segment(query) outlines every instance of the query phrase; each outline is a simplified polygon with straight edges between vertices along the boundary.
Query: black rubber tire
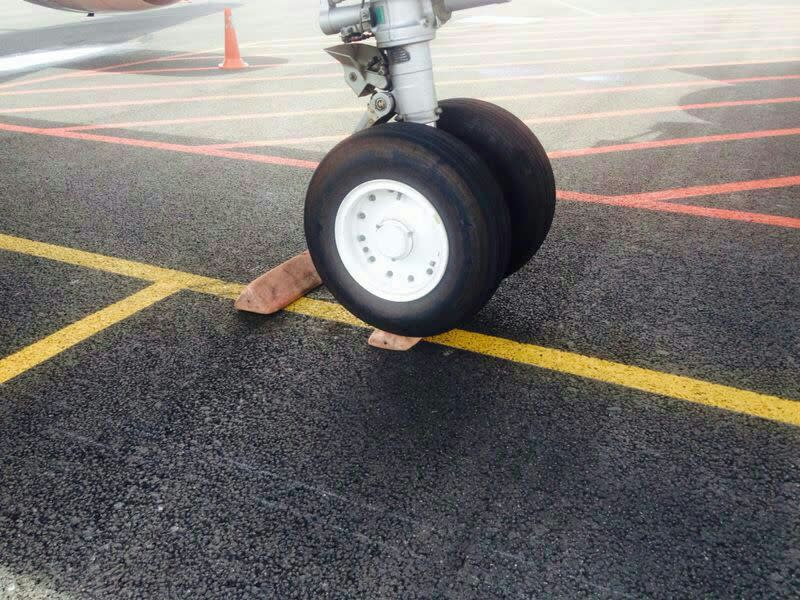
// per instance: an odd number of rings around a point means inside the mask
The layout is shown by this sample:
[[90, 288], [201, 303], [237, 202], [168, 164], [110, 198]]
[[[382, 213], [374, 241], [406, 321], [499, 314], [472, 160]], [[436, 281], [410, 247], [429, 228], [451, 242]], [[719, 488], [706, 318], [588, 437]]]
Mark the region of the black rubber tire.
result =
[[[497, 210], [498, 203], [502, 205], [502, 192], [488, 168], [476, 154], [456, 138], [438, 129], [411, 123], [391, 123], [359, 132], [340, 143], [327, 154], [313, 175], [307, 193], [305, 207], [305, 234], [311, 257], [324, 283], [339, 302], [352, 313], [369, 324], [395, 334], [419, 337], [431, 336], [455, 328], [483, 307], [502, 279], [510, 250], [510, 222], [507, 210]], [[347, 194], [358, 185], [374, 179], [393, 179], [407, 184], [425, 195], [438, 211], [448, 235], [448, 264], [440, 283], [426, 296], [410, 302], [395, 302], [382, 299], [362, 288], [347, 271], [336, 248], [334, 228], [337, 211]]]
[[478, 154], [487, 164], [502, 188], [505, 201], [511, 216], [511, 253], [506, 275], [516, 272], [532, 258], [544, 241], [552, 223], [556, 201], [555, 181], [551, 164], [544, 149], [538, 139], [522, 121], [505, 109], [481, 100], [460, 98], [440, 101], [442, 113], [437, 124], [439, 128], [458, 138]]

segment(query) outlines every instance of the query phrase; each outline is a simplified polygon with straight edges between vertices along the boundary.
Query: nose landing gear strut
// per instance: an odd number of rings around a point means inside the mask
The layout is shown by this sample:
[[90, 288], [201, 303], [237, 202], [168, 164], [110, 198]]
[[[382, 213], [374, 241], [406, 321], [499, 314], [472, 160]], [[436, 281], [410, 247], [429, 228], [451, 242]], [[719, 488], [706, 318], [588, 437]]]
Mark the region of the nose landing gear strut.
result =
[[[548, 233], [555, 207], [555, 183], [547, 154], [529, 128], [510, 112], [474, 98], [437, 101], [429, 45], [453, 11], [499, 2], [495, 0], [366, 0], [356, 5], [342, 5], [342, 0], [321, 0], [320, 23], [325, 34], [340, 34], [344, 43], [326, 51], [344, 67], [345, 81], [359, 97], [369, 97], [368, 108], [355, 133], [332, 149], [320, 163], [308, 188], [305, 206], [305, 233], [309, 250], [251, 283], [236, 304], [237, 308], [265, 313], [277, 311], [323, 282], [338, 301], [354, 315], [380, 329], [369, 340], [375, 346], [406, 350], [419, 339], [455, 328], [485, 306], [504, 277], [521, 268], [536, 252]], [[358, 43], [372, 37], [376, 45]]]

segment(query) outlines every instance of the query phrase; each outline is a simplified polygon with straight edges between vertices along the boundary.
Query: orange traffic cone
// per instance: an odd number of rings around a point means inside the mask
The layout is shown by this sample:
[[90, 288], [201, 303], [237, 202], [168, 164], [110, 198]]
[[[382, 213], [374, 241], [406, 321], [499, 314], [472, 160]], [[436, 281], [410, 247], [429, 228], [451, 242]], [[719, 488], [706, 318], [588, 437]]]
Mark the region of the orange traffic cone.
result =
[[226, 7], [224, 11], [225, 19], [225, 61], [218, 66], [222, 69], [240, 69], [245, 68], [249, 65], [242, 60], [240, 53], [236, 32], [232, 20], [232, 10]]

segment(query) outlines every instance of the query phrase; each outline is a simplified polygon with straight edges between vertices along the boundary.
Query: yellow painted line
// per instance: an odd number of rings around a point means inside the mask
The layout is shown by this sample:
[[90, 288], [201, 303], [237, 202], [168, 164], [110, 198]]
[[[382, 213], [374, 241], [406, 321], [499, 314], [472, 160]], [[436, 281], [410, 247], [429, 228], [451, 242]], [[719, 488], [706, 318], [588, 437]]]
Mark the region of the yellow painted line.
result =
[[800, 427], [800, 402], [723, 385], [578, 354], [466, 331], [455, 330], [431, 339], [436, 343], [450, 347], [585, 378], [721, 409], [794, 425]]
[[[574, 353], [462, 330], [455, 330], [426, 340], [435, 344], [623, 387], [792, 425], [800, 427], [800, 400], [793, 400], [682, 376], [657, 371]], [[229, 299], [236, 299], [244, 285], [154, 266], [0, 234], [0, 250], [7, 250], [151, 281], [163, 282], [167, 289], [186, 289]], [[337, 304], [303, 297], [286, 308], [287, 312], [364, 328], [370, 327]], [[13, 355], [0, 362], [0, 383], [3, 377], [5, 364]], [[157, 288], [157, 283], [139, 294]], [[123, 304], [133, 299], [135, 295], [117, 304]], [[133, 310], [118, 320], [137, 312]], [[91, 319], [105, 311], [86, 318]], [[115, 305], [103, 310], [111, 310]]]
[[5, 250], [83, 267], [149, 281], [157, 281], [170, 280], [174, 282], [182, 282], [184, 287], [210, 285], [222, 283], [218, 280], [128, 260], [74, 249], [26, 239], [8, 235], [0, 234], [0, 250]]
[[0, 383], [4, 383], [72, 347], [84, 340], [173, 294], [186, 287], [180, 282], [166, 280], [157, 282], [142, 290], [72, 324], [34, 343], [11, 355], [0, 360]]

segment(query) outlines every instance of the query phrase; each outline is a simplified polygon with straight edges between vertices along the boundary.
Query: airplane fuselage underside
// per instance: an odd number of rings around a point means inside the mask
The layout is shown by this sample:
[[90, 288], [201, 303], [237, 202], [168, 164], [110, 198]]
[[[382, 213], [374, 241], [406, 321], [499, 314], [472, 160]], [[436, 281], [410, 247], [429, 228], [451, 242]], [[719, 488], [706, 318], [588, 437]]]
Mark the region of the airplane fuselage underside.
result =
[[136, 11], [151, 9], [176, 3], [181, 0], [26, 0], [26, 1], [49, 8], [70, 11], [88, 13], [117, 12]]

